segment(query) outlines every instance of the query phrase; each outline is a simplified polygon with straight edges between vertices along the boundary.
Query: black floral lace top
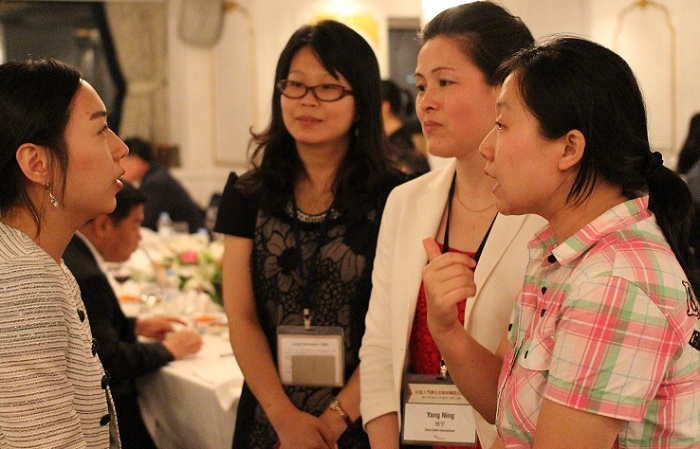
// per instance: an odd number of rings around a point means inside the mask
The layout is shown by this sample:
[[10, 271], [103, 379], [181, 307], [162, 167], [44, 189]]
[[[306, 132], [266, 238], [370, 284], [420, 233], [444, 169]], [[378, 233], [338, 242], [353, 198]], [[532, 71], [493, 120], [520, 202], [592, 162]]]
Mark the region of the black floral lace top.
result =
[[[276, 215], [268, 215], [258, 210], [235, 187], [235, 179], [230, 179], [223, 193], [216, 228], [216, 232], [254, 239], [251, 266], [255, 298], [259, 319], [268, 340], [273, 357], [277, 357], [276, 330], [279, 325], [303, 325], [301, 293], [309, 272], [314, 271], [314, 281], [309, 287], [312, 324], [316, 326], [338, 326], [344, 329], [345, 347], [345, 375], [346, 381], [359, 365], [358, 354], [364, 330], [364, 321], [371, 290], [371, 274], [380, 219], [388, 191], [377, 200], [377, 205], [362, 219], [349, 223], [333, 207], [323, 214], [311, 215], [298, 211], [300, 246], [296, 242], [294, 224], [294, 210], [291, 200], [284, 211]], [[233, 448], [272, 448], [277, 441], [277, 435], [250, 390], [245, 385], [239, 404]], [[285, 390], [292, 401], [298, 408], [317, 416], [323, 412], [339, 389], [290, 386], [285, 386]], [[338, 441], [339, 448], [370, 448], [359, 419]], [[303, 277], [299, 269], [299, 249], [303, 259]], [[398, 178], [390, 187], [404, 180]], [[318, 255], [314, 256], [318, 246]]]

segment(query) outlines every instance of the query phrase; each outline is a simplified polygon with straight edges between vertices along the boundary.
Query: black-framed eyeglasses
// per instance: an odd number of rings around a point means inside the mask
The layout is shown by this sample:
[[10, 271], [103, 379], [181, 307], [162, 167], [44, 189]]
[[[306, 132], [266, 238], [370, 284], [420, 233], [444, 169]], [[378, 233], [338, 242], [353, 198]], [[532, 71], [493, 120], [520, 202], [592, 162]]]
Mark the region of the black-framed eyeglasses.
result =
[[277, 88], [282, 95], [291, 99], [299, 99], [303, 97], [310, 91], [317, 100], [325, 102], [333, 102], [341, 99], [348, 95], [352, 95], [353, 91], [345, 88], [344, 86], [336, 84], [321, 84], [313, 86], [308, 86], [300, 82], [289, 80], [282, 80], [277, 83]]

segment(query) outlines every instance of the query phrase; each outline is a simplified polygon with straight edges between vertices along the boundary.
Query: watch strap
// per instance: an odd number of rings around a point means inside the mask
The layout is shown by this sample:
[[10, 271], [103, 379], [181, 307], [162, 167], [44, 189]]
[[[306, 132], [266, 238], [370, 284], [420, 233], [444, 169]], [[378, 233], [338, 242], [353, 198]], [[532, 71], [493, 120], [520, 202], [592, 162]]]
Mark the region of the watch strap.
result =
[[333, 398], [328, 407], [331, 410], [339, 415], [344, 420], [348, 427], [350, 427], [354, 424], [350, 417], [342, 407], [338, 399], [337, 398]]

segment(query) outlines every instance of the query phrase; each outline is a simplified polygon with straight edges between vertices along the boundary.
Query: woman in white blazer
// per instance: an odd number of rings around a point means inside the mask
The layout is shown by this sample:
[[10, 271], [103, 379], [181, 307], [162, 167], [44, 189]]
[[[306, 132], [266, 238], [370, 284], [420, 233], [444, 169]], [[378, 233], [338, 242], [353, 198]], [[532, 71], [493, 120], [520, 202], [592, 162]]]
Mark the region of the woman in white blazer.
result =
[[[511, 311], [523, 280], [527, 259], [527, 243], [545, 222], [536, 216], [505, 216], [497, 214], [492, 193], [494, 180], [484, 175], [485, 161], [478, 152], [479, 144], [496, 122], [495, 104], [499, 82], [495, 74], [499, 64], [518, 50], [533, 44], [532, 36], [524, 24], [501, 7], [489, 2], [477, 2], [448, 9], [437, 16], [423, 29], [415, 81], [419, 90], [416, 105], [430, 153], [435, 156], [455, 158], [447, 165], [396, 188], [390, 195], [382, 219], [373, 274], [373, 286], [361, 351], [361, 413], [373, 448], [398, 448], [401, 425], [401, 381], [411, 365], [409, 356], [410, 342], [422, 280], [422, 270], [428, 261], [422, 242], [427, 236], [444, 243], [448, 234], [450, 248], [464, 252], [481, 254], [474, 274], [478, 288], [475, 296], [466, 300], [464, 325], [480, 343], [494, 352], [506, 328]], [[495, 428], [477, 416], [478, 437], [482, 447], [490, 447], [496, 437]]]

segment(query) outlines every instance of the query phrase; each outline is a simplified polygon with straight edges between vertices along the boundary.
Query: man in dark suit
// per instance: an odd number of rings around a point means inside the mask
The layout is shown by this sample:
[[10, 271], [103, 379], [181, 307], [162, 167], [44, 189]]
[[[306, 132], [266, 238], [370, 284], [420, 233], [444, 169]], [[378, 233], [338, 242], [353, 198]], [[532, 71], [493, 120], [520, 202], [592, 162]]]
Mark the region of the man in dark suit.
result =
[[[105, 368], [111, 377], [110, 385], [116, 409], [123, 449], [156, 449], [142, 419], [137, 400], [136, 377], [159, 368], [173, 360], [179, 359], [198, 352], [202, 345], [201, 337], [196, 333], [187, 329], [174, 332], [173, 323], [182, 321], [174, 317], [127, 318], [123, 313], [108, 279], [105, 262], [125, 262], [138, 246], [145, 199], [142, 193], [128, 183], [124, 183], [124, 188], [117, 195], [117, 206], [114, 212], [99, 216], [84, 225], [72, 239], [63, 256], [64, 261], [78, 281], [93, 335], [99, 343], [98, 354]], [[138, 342], [137, 335], [153, 338], [153, 342]]]
[[123, 141], [129, 146], [130, 152], [121, 162], [125, 172], [122, 178], [139, 186], [140, 190], [147, 198], [145, 205], [143, 226], [157, 231], [158, 216], [163, 212], [167, 212], [174, 223], [181, 222], [186, 222], [190, 232], [194, 233], [204, 226], [205, 220], [205, 212], [191, 197], [187, 191], [179, 181], [171, 175], [167, 167], [156, 160], [152, 143], [137, 137], [132, 137]]

